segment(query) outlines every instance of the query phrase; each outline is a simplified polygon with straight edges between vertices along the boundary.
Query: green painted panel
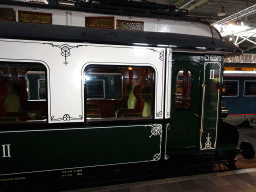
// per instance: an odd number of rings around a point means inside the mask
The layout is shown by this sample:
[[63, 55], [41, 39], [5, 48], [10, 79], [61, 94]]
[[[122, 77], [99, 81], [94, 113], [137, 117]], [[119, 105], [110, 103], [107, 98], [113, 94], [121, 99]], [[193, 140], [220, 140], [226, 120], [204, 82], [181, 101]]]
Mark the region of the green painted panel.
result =
[[203, 89], [203, 95], [202, 104], [203, 106], [201, 124], [200, 145], [200, 150], [216, 149], [217, 145], [217, 133], [219, 124], [220, 102], [220, 97], [221, 67], [221, 63], [217, 62], [208, 62], [204, 63], [204, 78], [202, 87]]
[[[201, 69], [199, 64], [195, 62], [188, 61], [186, 62], [174, 62], [172, 66], [172, 77], [171, 100], [171, 116], [170, 125], [168, 125], [167, 136], [167, 149], [172, 150], [170, 149], [175, 149], [187, 147], [194, 147], [199, 148], [199, 140], [200, 118], [200, 108], [201, 104], [200, 89], [200, 81]], [[184, 106], [179, 107], [179, 102], [181, 102], [177, 100], [177, 87], [178, 83], [177, 82], [180, 77], [176, 78], [178, 73], [183, 73], [183, 71], [188, 71], [192, 74], [193, 80], [191, 79], [192, 83], [190, 87], [192, 91], [186, 94], [190, 94], [191, 101], [190, 99], [188, 106], [184, 105]]]
[[0, 149], [0, 160], [1, 166], [0, 175], [5, 174], [38, 171], [57, 169], [94, 166], [101, 165], [120, 164], [132, 162], [155, 161], [160, 161], [162, 136], [162, 124], [147, 124], [145, 125], [137, 125], [109, 127], [97, 127], [77, 128], [48, 130], [7, 132], [0, 132], [0, 139], [2, 147]]

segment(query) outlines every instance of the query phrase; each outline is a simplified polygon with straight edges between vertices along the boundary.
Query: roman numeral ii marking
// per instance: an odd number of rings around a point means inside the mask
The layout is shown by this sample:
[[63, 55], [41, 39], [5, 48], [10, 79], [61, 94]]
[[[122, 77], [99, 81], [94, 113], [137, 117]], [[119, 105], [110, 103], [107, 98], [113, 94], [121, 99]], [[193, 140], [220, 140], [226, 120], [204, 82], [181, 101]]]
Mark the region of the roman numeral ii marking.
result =
[[7, 157], [11, 157], [10, 152], [10, 145], [12, 144], [5, 144], [0, 146], [2, 146], [3, 154], [2, 156], [3, 158]]
[[215, 70], [210, 70], [210, 79], [214, 79], [214, 74]]

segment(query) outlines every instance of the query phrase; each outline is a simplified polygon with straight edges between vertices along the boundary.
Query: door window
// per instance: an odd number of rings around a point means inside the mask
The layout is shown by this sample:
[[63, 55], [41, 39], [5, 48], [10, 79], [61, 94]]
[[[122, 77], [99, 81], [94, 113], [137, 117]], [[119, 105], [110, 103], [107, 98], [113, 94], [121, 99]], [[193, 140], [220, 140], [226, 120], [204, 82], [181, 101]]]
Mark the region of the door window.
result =
[[191, 100], [192, 90], [193, 76], [191, 72], [189, 71], [183, 70], [185, 71], [179, 71], [176, 77], [176, 83], [175, 102], [175, 108], [178, 109], [190, 109], [191, 107]]

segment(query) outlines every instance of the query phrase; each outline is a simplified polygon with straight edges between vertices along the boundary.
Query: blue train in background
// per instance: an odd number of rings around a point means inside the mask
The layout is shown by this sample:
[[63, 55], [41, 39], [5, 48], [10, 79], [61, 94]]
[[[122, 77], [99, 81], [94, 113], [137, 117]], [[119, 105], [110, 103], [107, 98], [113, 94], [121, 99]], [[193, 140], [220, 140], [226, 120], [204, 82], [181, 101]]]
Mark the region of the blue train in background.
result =
[[223, 80], [222, 97], [228, 111], [228, 116], [222, 121], [236, 126], [246, 121], [248, 121], [252, 127], [256, 127], [256, 71], [224, 71], [223, 76]]

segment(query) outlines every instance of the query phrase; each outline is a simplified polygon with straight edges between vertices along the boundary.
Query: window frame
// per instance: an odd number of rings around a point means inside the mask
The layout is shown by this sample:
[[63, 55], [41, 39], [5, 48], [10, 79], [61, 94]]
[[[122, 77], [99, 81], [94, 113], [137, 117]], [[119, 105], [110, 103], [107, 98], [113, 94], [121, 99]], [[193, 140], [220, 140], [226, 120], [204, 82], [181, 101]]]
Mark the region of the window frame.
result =
[[[83, 69], [84, 78], [83, 80], [83, 84], [85, 87], [86, 80], [85, 78], [86, 72], [89, 68], [93, 68], [95, 67], [99, 68], [102, 67], [109, 68], [118, 67], [127, 68], [131, 67], [134, 68], [138, 68], [151, 69], [153, 75], [151, 80], [154, 88], [154, 93], [153, 95], [154, 99], [153, 99], [151, 104], [152, 106], [151, 110], [152, 114], [150, 117], [144, 117], [140, 118], [136, 117], [137, 118], [131, 117], [121, 117], [113, 119], [109, 117], [103, 118], [96, 118], [88, 121], [87, 114], [87, 108], [86, 106], [87, 102], [91, 102], [95, 100], [93, 99], [87, 99], [86, 96], [87, 94], [85, 89], [83, 89], [84, 91], [84, 115], [85, 113], [84, 123], [97, 123], [105, 121], [108, 122], [114, 122], [112, 123], [123, 121], [127, 121], [125, 122], [132, 121], [151, 121], [156, 119], [155, 111], [156, 109], [155, 102], [156, 104], [156, 85], [157, 87], [156, 78], [157, 72], [155, 68], [150, 65], [141, 66], [141, 65], [125, 63], [116, 65], [117, 64], [109, 64], [99, 63], [101, 64], [93, 63], [88, 63]], [[123, 91], [124, 83], [124, 77], [122, 77], [122, 89]], [[124, 95], [122, 91], [122, 99], [115, 99], [113, 100], [120, 100], [124, 99]], [[113, 72], [109, 73], [108, 72], [104, 72], [104, 74], [114, 74]], [[100, 100], [104, 100], [108, 101], [113, 99], [98, 99]], [[94, 74], [100, 72], [91, 72]], [[117, 74], [122, 74], [119, 72], [117, 72]]]
[[[49, 118], [50, 118], [49, 113], [49, 108], [50, 106], [48, 98], [49, 96], [49, 90], [48, 71], [49, 69], [46, 63], [40, 62], [22, 61], [10, 61], [0, 60], [0, 68], [1, 66], [5, 67], [28, 68], [40, 68], [44, 69], [45, 76], [46, 94], [46, 99], [44, 100], [36, 100], [38, 101], [42, 101], [46, 102], [46, 118], [44, 119], [37, 119], [33, 120], [29, 119], [25, 121], [0, 121], [0, 125], [4, 125], [2, 126], [9, 125], [26, 125], [41, 124], [43, 125], [48, 124]], [[27, 89], [28, 78], [27, 80], [24, 76], [25, 81], [25, 85]], [[32, 100], [28, 100], [29, 96], [27, 93], [27, 97], [26, 101], [29, 102]], [[32, 102], [35, 101], [34, 99]]]
[[240, 92], [239, 88], [240, 82], [239, 80], [223, 80], [223, 86], [221, 87], [224, 87], [224, 82], [227, 81], [237, 82], [237, 95], [235, 96], [227, 96], [223, 95], [223, 94], [222, 92], [222, 97], [239, 97], [239, 90]]
[[243, 96], [246, 97], [256, 97], [256, 93], [255, 95], [245, 95], [245, 87], [246, 89], [245, 84], [247, 82], [255, 82], [256, 84], [256, 80], [246, 80], [244, 81], [244, 85], [243, 90], [244, 88], [243, 92]]

